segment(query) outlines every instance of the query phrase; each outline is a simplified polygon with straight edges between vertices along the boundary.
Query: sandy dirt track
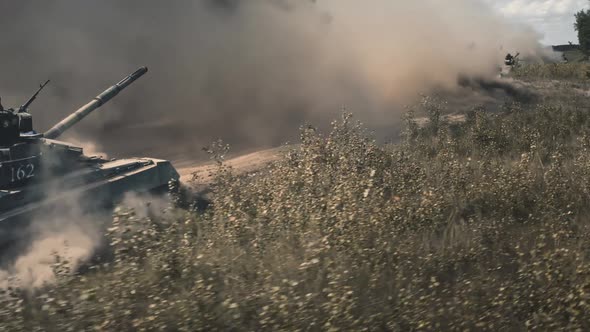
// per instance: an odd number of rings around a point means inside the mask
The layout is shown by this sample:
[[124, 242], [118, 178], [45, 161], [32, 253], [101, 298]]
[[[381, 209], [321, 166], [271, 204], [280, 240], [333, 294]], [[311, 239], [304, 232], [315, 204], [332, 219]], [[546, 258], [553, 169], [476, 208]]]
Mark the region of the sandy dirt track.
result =
[[[287, 151], [295, 147], [294, 145], [286, 145], [280, 147], [262, 150], [231, 158], [225, 161], [226, 165], [231, 166], [233, 170], [234, 174], [245, 174], [257, 171], [270, 163], [279, 159]], [[178, 171], [181, 176], [181, 182], [190, 186], [203, 188], [208, 186], [213, 179], [213, 174], [218, 166], [215, 162], [211, 161], [194, 166], [181, 166], [187, 162], [179, 163]], [[197, 175], [197, 180], [193, 182], [193, 175]]]

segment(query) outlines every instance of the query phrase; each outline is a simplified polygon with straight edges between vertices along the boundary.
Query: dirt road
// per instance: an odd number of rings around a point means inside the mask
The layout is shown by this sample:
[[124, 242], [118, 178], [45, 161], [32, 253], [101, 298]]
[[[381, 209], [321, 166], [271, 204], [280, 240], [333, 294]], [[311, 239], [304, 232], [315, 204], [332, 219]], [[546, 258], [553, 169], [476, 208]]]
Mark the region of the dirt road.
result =
[[[272, 162], [278, 160], [285, 152], [294, 147], [292, 144], [280, 147], [262, 150], [229, 159], [225, 161], [226, 165], [231, 166], [233, 170], [234, 174], [246, 174], [260, 169]], [[192, 187], [205, 187], [210, 184], [217, 166], [215, 162], [211, 161], [206, 163], [199, 164], [195, 166], [181, 166], [187, 162], [179, 162], [178, 172], [181, 174], [181, 182]], [[193, 181], [193, 175], [196, 175], [196, 180]]]

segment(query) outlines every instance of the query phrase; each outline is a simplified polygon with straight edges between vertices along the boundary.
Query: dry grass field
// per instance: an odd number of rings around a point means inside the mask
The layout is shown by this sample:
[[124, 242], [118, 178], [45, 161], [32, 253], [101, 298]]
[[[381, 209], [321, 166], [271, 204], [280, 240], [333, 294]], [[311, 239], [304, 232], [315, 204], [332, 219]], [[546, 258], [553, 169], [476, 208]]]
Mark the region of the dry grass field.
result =
[[[450, 121], [442, 115], [454, 112], [430, 98], [404, 117], [405, 129], [400, 144], [384, 146], [375, 143], [364, 127], [347, 114], [333, 123], [331, 132], [322, 133], [310, 127], [302, 128], [299, 145], [223, 162], [224, 146], [216, 143], [210, 151], [217, 163], [201, 168], [184, 168], [185, 180], [196, 171], [201, 182], [210, 186], [211, 207], [204, 212], [191, 209], [186, 197], [173, 190], [171, 203], [160, 212], [147, 214], [123, 205], [115, 211], [107, 236], [115, 258], [86, 268], [84, 273], [71, 273], [64, 258], [56, 257], [57, 282], [33, 291], [13, 287], [0, 296], [0, 331], [208, 331], [355, 330], [378, 331], [445, 330], [590, 330], [590, 119], [587, 78], [579, 64], [522, 68], [513, 74], [542, 97], [531, 103], [507, 103], [493, 113], [479, 108], [460, 114], [462, 121]], [[425, 115], [429, 121], [416, 120]]]

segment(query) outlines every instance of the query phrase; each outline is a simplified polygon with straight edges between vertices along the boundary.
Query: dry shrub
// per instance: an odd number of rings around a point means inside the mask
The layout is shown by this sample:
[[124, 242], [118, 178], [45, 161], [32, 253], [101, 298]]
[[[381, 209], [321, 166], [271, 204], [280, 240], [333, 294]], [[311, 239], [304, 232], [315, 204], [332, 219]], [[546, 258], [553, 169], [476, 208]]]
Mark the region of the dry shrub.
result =
[[541, 79], [569, 80], [580, 81], [586, 81], [590, 80], [590, 64], [586, 62], [573, 62], [569, 63], [538, 63], [526, 64], [515, 67], [511, 73], [512, 76], [519, 79], [526, 79], [530, 80]]
[[59, 283], [31, 294], [16, 290], [0, 306], [0, 330], [183, 330], [457, 330], [590, 329], [590, 264], [587, 257], [590, 234], [588, 218], [590, 174], [590, 117], [585, 109], [540, 106], [532, 110], [509, 104], [501, 113], [469, 112], [464, 123], [447, 123], [440, 116], [441, 104], [428, 98], [421, 106], [432, 119], [424, 126], [417, 126], [411, 113], [406, 117], [407, 127], [402, 144], [387, 149], [375, 143], [364, 130], [347, 115], [333, 123], [333, 130], [325, 136], [309, 126], [301, 129], [301, 146], [259, 173], [235, 177], [230, 168], [220, 164], [210, 209], [202, 214], [172, 207], [157, 215], [143, 215], [123, 206], [116, 211], [109, 233], [115, 259], [108, 264], [94, 266], [85, 274], [60, 273]]

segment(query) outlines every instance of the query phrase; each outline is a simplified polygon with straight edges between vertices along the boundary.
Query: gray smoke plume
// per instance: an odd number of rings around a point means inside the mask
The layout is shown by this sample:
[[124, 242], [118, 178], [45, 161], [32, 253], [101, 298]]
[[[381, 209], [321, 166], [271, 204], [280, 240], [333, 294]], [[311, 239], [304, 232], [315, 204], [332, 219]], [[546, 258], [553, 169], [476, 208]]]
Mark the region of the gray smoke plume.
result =
[[531, 30], [508, 23], [484, 4], [474, 0], [370, 1], [346, 0], [306, 1], [298, 0], [199, 1], [119, 0], [63, 0], [47, 1], [22, 0], [0, 2], [0, 41], [0, 92], [5, 106], [19, 106], [43, 79], [52, 79], [52, 86], [43, 93], [32, 107], [37, 129], [41, 132], [141, 65], [150, 67], [150, 72], [113, 101], [72, 129], [71, 134], [84, 141], [93, 141], [111, 156], [146, 155], [176, 159], [207, 158], [199, 149], [215, 139], [222, 138], [236, 150], [276, 145], [298, 136], [297, 128], [305, 122], [320, 124], [332, 119], [344, 108], [353, 112], [369, 125], [378, 123], [382, 127], [397, 122], [402, 105], [435, 88], [458, 89], [458, 77], [493, 77], [506, 52], [520, 51], [524, 56], [542, 56], [544, 52], [537, 41], [541, 38]]

